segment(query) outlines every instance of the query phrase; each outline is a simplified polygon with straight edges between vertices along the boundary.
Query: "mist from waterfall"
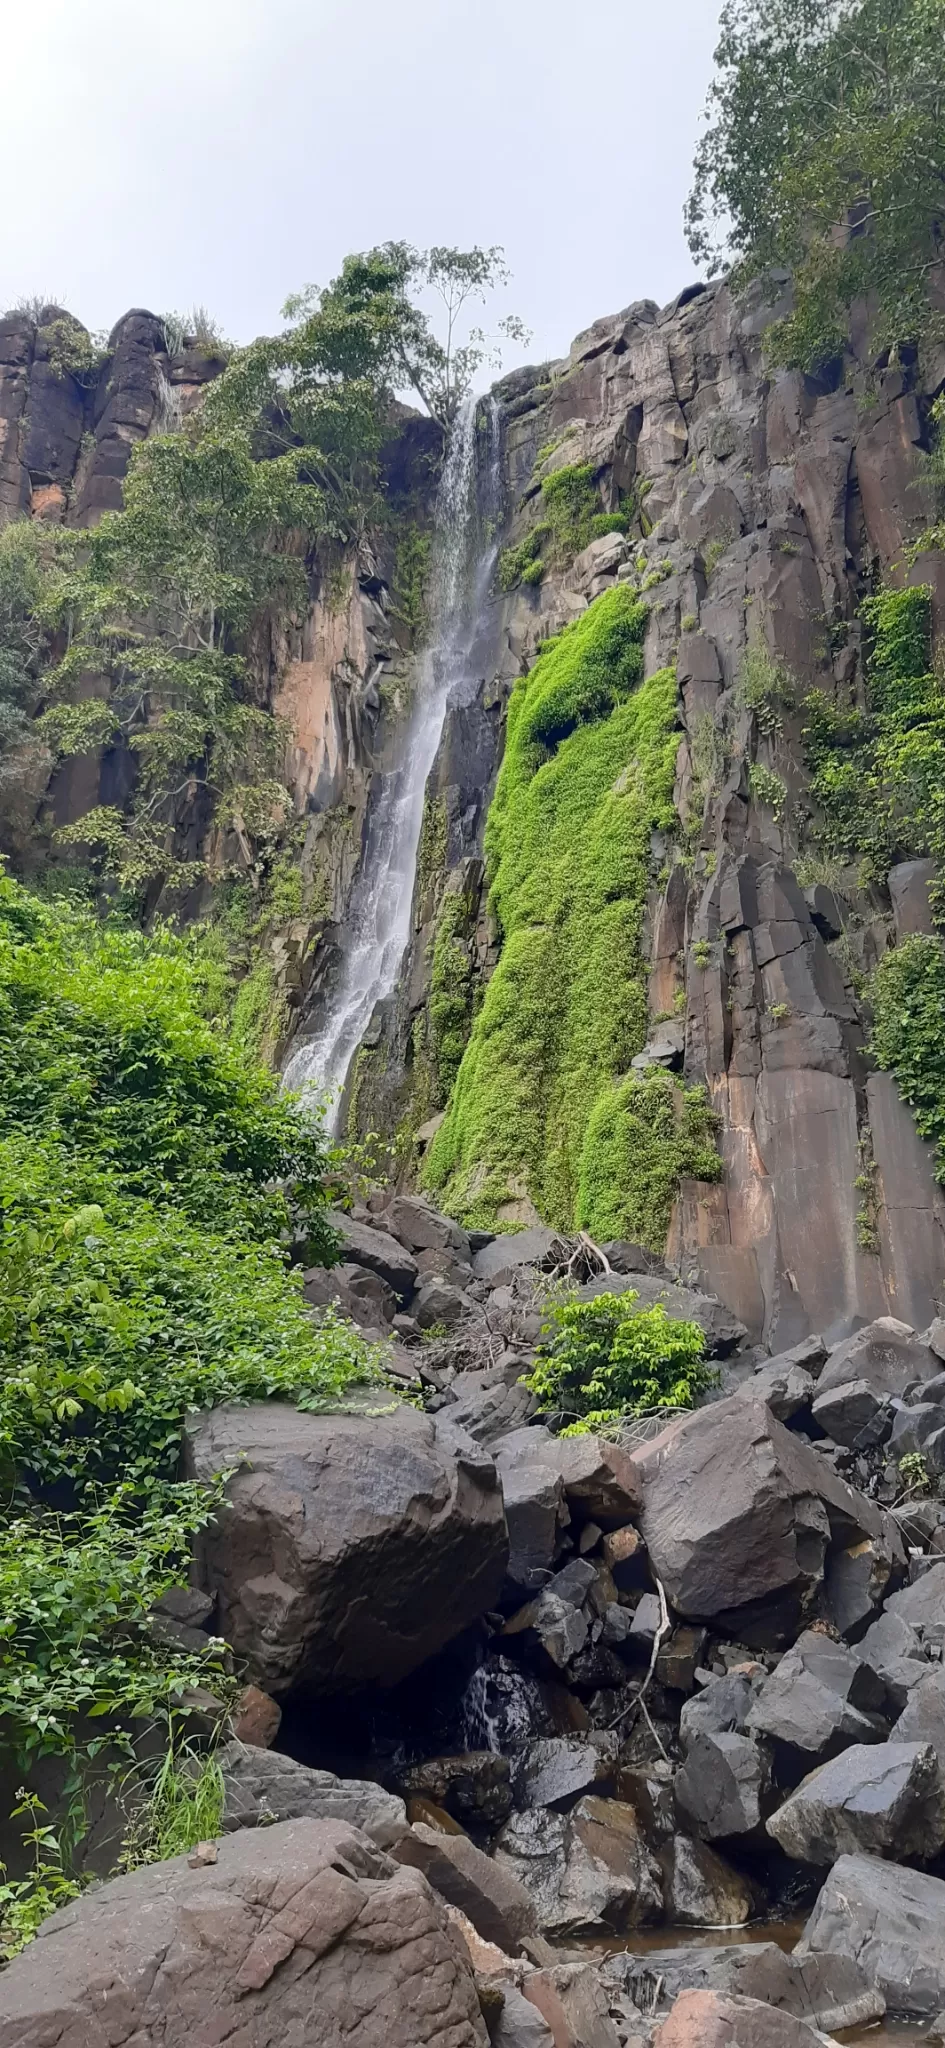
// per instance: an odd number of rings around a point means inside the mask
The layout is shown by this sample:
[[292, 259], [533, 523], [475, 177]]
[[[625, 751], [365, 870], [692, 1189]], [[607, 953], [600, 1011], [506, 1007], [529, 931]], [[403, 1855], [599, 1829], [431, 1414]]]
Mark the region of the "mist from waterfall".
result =
[[469, 670], [480, 616], [494, 569], [495, 545], [480, 512], [493, 509], [497, 500], [499, 448], [498, 410], [494, 401], [487, 402], [488, 468], [483, 476], [477, 457], [477, 413], [481, 402], [471, 395], [464, 400], [453, 423], [436, 501], [431, 563], [428, 644], [416, 663], [416, 697], [400, 744], [398, 764], [385, 777], [369, 815], [360, 870], [351, 895], [340, 968], [317, 1032], [296, 1048], [285, 1069], [285, 1086], [330, 1099], [326, 1122], [335, 1129], [348, 1070], [377, 1004], [393, 991], [410, 936], [412, 903], [427, 781], [440, 745], [448, 704], [475, 681]]

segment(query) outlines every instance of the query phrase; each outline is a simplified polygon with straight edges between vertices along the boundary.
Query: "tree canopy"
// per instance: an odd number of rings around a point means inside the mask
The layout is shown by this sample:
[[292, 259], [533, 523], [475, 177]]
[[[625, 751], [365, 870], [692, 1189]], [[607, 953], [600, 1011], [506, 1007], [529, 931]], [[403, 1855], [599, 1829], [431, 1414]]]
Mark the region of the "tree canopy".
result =
[[685, 224], [692, 254], [711, 274], [731, 263], [742, 278], [783, 267], [794, 272], [795, 309], [771, 337], [772, 359], [813, 369], [843, 345], [852, 301], [869, 294], [874, 352], [935, 338], [943, 328], [942, 298], [929, 287], [945, 252], [945, 0], [726, 0], [707, 111], [708, 127], [697, 150]]

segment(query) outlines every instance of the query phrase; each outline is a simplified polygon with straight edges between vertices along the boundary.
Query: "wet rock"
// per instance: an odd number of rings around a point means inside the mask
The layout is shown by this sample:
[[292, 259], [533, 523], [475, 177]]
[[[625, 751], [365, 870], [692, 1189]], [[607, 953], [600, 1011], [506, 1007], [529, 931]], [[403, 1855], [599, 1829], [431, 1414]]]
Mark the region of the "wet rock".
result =
[[561, 1963], [529, 1974], [523, 1981], [523, 1994], [547, 2023], [555, 2048], [619, 2048], [619, 2038], [608, 2011], [607, 2002], [594, 1967], [588, 1963]]
[[509, 1758], [495, 1751], [483, 1750], [432, 1758], [392, 1774], [392, 1781], [403, 1797], [424, 1797], [468, 1823], [477, 1822], [482, 1826], [495, 1827], [507, 1818], [512, 1806], [511, 1771]]
[[706, 1641], [706, 1630], [688, 1627], [676, 1627], [662, 1642], [657, 1656], [656, 1676], [660, 1684], [674, 1691], [691, 1692], [695, 1683], [695, 1674], [701, 1663]]
[[868, 1743], [882, 1740], [886, 1730], [868, 1715], [877, 1715], [884, 1700], [884, 1689], [876, 1673], [848, 1648], [813, 1630], [805, 1632], [784, 1656], [759, 1691], [748, 1713], [747, 1728], [818, 1758], [851, 1742]]
[[945, 1775], [945, 1666], [920, 1666], [920, 1675], [910, 1688], [902, 1711], [891, 1732], [891, 1740], [900, 1743], [931, 1743], [941, 1770]]
[[398, 1839], [406, 1824], [405, 1802], [371, 1781], [339, 1778], [329, 1771], [311, 1769], [278, 1752], [261, 1750], [233, 1740], [220, 1755], [224, 1786], [223, 1831], [228, 1833], [240, 1828], [269, 1826], [274, 1823], [305, 1818], [343, 1822], [366, 1833], [383, 1849]]
[[789, 2013], [749, 1999], [705, 1990], [682, 1992], [669, 2015], [653, 2036], [653, 2048], [822, 2048], [822, 2037], [805, 2021]]
[[616, 1801], [592, 1797], [583, 1799], [569, 1815], [537, 1810], [513, 1815], [496, 1840], [495, 1857], [514, 1871], [534, 1898], [541, 1928], [551, 1936], [603, 1931], [620, 1932], [656, 1921], [663, 1910], [660, 1868], [647, 1847], [638, 1819], [631, 1808]]
[[936, 1366], [927, 1346], [911, 1327], [890, 1316], [883, 1316], [866, 1325], [832, 1351], [819, 1379], [818, 1394], [856, 1382], [864, 1382], [880, 1400], [894, 1395], [901, 1396], [909, 1385], [927, 1380], [935, 1373]]
[[650, 1847], [657, 1848], [675, 1833], [676, 1818], [673, 1794], [673, 1766], [660, 1757], [647, 1764], [620, 1767], [615, 1778], [615, 1796], [635, 1809]]
[[382, 1212], [384, 1225], [392, 1236], [414, 1253], [430, 1250], [447, 1250], [467, 1264], [471, 1257], [469, 1237], [458, 1223], [434, 1210], [421, 1196], [395, 1195]]
[[924, 1645], [942, 1646], [945, 1642], [945, 1563], [935, 1565], [913, 1584], [905, 1587], [887, 1600], [885, 1612], [894, 1614], [905, 1621], [915, 1630]]
[[889, 1742], [873, 1748], [855, 1743], [807, 1777], [767, 1823], [768, 1831], [790, 1857], [815, 1864], [832, 1864], [839, 1855], [863, 1853], [931, 1857], [945, 1844], [945, 1802], [939, 1780], [936, 1753], [930, 1744]]
[[472, 1969], [449, 1928], [445, 1912], [419, 1872], [398, 1867], [363, 1836], [338, 1821], [296, 1820], [253, 1832], [242, 1830], [218, 1843], [216, 1862], [192, 1867], [185, 1856], [150, 1866], [101, 1885], [47, 1921], [39, 1938], [0, 1975], [0, 2044], [5, 2048], [67, 2040], [83, 2044], [123, 2038], [147, 2048], [191, 2048], [199, 2040], [245, 2040], [249, 2044], [304, 2042], [312, 2048], [332, 2048], [343, 2037], [347, 2048], [415, 2048], [422, 2031], [424, 2048], [489, 2048]]
[[635, 1461], [619, 1447], [593, 1435], [557, 1439], [544, 1430], [527, 1428], [513, 1431], [495, 1445], [496, 1460], [502, 1476], [509, 1466], [540, 1465], [550, 1470], [561, 1480], [570, 1511], [579, 1523], [592, 1520], [605, 1530], [618, 1528], [638, 1517], [642, 1503], [642, 1487]]
[[524, 1938], [537, 1931], [537, 1915], [532, 1898], [514, 1874], [478, 1849], [464, 1834], [447, 1835], [419, 1823], [402, 1832], [392, 1853], [400, 1864], [421, 1870], [439, 1897], [465, 1914], [480, 1935], [509, 1954], [517, 1953]]
[[562, 1737], [540, 1738], [530, 1743], [515, 1761], [515, 1789], [518, 1802], [524, 1809], [549, 1808], [571, 1804], [581, 1793], [612, 1778], [620, 1745], [617, 1736], [609, 1731], [594, 1731], [582, 1739]]
[[[904, 1620], [889, 1610], [878, 1616], [857, 1645], [857, 1655], [875, 1671], [885, 1687], [887, 1698], [887, 1712], [891, 1708], [900, 1713], [907, 1703], [913, 1689], [929, 1672], [928, 1658], [923, 1654], [917, 1632]], [[920, 1739], [909, 1735], [899, 1739]]]
[[830, 1542], [844, 1547], [869, 1537], [892, 1559], [903, 1557], [899, 1533], [875, 1505], [844, 1485], [812, 1447], [784, 1427], [764, 1404], [733, 1396], [674, 1423], [635, 1455], [646, 1493], [641, 1525], [653, 1568], [678, 1612], [687, 1618], [713, 1622], [748, 1643], [769, 1642], [794, 1630], [818, 1591]]
[[295, 1683], [323, 1692], [370, 1683], [395, 1684], [494, 1604], [505, 1575], [508, 1541], [500, 1489], [492, 1460], [476, 1446], [407, 1405], [379, 1415], [314, 1415], [275, 1402], [222, 1406], [187, 1423], [187, 1470], [198, 1479], [231, 1469], [225, 1506], [199, 1540], [199, 1577], [219, 1597], [220, 1630], [267, 1690], [278, 1697]]
[[754, 1902], [751, 1889], [743, 1877], [704, 1844], [679, 1833], [660, 1853], [664, 1881], [664, 1898], [668, 1918], [679, 1926], [728, 1927], [745, 1925], [752, 1916]]
[[800, 1960], [771, 1941], [728, 1945], [694, 1945], [609, 1956], [600, 1969], [605, 1984], [625, 1987], [644, 2013], [672, 2004], [681, 1991], [707, 1989], [754, 1999], [808, 2021], [813, 2026], [831, 2031], [865, 2025], [885, 2014], [883, 1994], [870, 1985], [851, 1957], [811, 1954]]
[[540, 1269], [552, 1262], [560, 1241], [554, 1232], [542, 1226], [531, 1228], [497, 1237], [475, 1254], [472, 1263], [476, 1277], [485, 1281], [492, 1288], [503, 1286], [523, 1267], [534, 1266]]
[[402, 1302], [408, 1300], [413, 1292], [419, 1270], [413, 1256], [386, 1233], [354, 1220], [342, 1211], [333, 1210], [328, 1213], [331, 1224], [340, 1237], [344, 1261], [376, 1273]]
[[841, 1855], [827, 1877], [794, 1955], [799, 1959], [820, 1955], [852, 1958], [867, 1980], [881, 1990], [890, 2014], [921, 2020], [931, 2020], [945, 2005], [945, 1884], [939, 1879], [868, 1855]]
[[750, 1735], [732, 1730], [698, 1733], [686, 1742], [686, 1760], [675, 1776], [675, 1799], [683, 1820], [705, 1841], [751, 1834], [759, 1829], [765, 1810], [770, 1779], [770, 1754], [766, 1745]]

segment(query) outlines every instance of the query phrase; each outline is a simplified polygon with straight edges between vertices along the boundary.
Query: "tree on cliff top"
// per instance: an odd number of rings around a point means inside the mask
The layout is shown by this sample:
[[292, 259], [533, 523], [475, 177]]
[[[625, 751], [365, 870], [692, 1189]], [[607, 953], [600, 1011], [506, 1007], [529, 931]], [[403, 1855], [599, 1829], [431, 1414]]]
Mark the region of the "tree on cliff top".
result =
[[732, 262], [739, 279], [786, 267], [794, 273], [795, 310], [770, 337], [771, 360], [814, 369], [842, 348], [852, 301], [869, 296], [874, 351], [937, 338], [943, 329], [942, 298], [929, 290], [932, 274], [945, 258], [945, 0], [726, 0], [707, 111], [708, 128], [697, 150], [685, 221], [692, 255], [712, 274]]

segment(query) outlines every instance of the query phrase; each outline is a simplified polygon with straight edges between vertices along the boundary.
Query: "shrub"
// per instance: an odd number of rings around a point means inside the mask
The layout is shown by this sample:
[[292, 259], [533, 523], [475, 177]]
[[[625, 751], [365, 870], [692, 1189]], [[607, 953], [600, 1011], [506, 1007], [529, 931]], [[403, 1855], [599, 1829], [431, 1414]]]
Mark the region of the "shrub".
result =
[[893, 1072], [902, 1096], [912, 1109], [919, 1134], [937, 1146], [937, 1178], [945, 1185], [945, 1040], [942, 1033], [945, 1014], [945, 949], [939, 939], [917, 934], [886, 954], [869, 983], [869, 996], [874, 1015], [870, 1049], [881, 1068]]
[[717, 1121], [702, 1088], [679, 1089], [668, 1074], [654, 1072], [626, 1077], [601, 1093], [590, 1115], [581, 1157], [576, 1222], [599, 1239], [628, 1238], [658, 1253], [663, 1250], [678, 1185], [683, 1176], [712, 1181], [719, 1180], [723, 1169], [713, 1140]]
[[635, 1289], [619, 1294], [603, 1293], [588, 1301], [568, 1300], [553, 1304], [545, 1328], [545, 1341], [526, 1384], [546, 1411], [566, 1421], [565, 1434], [612, 1431], [634, 1415], [660, 1408], [689, 1408], [698, 1394], [712, 1384], [714, 1375], [704, 1362], [704, 1335], [697, 1324], [669, 1317], [662, 1303], [640, 1310]]

